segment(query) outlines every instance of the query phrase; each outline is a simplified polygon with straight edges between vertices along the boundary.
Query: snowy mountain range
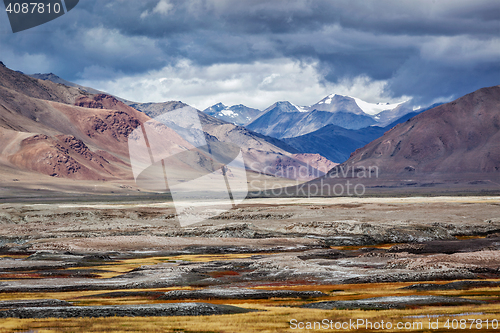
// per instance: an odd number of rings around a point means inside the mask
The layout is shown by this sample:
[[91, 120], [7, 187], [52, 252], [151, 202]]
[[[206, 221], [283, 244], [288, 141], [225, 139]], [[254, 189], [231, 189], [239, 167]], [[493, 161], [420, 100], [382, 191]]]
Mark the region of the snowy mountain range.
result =
[[309, 133], [331, 124], [345, 128], [355, 130], [374, 125], [384, 127], [393, 121], [413, 111], [412, 107], [409, 102], [397, 103], [369, 103], [355, 97], [331, 94], [311, 106], [299, 106], [287, 101], [276, 102], [262, 112], [242, 105], [227, 107], [223, 104], [219, 103], [203, 111], [217, 118], [240, 125], [243, 125], [249, 129], [265, 135], [281, 139], [295, 137]]
[[[218, 103], [204, 110], [203, 115], [216, 118], [221, 122], [216, 124], [231, 123], [267, 136], [266, 141], [274, 140], [273, 144], [286, 150], [292, 149], [304, 153], [318, 153], [336, 162], [345, 161], [352, 152], [381, 135], [391, 127], [424, 110], [420, 109], [414, 112], [409, 102], [397, 103], [369, 103], [355, 97], [331, 94], [311, 106], [299, 106], [288, 101], [276, 102], [266, 109], [262, 111], [239, 104], [228, 107], [222, 103]], [[116, 97], [132, 107], [152, 117], [186, 105], [179, 101], [171, 101], [163, 103], [134, 103]], [[30, 77], [78, 88], [91, 94], [103, 94], [102, 92], [67, 81], [53, 74], [35, 74]]]
[[[261, 134], [281, 139], [296, 137], [310, 133], [330, 124], [355, 130], [373, 125], [384, 127], [407, 114], [414, 111], [409, 102], [397, 103], [369, 103], [355, 97], [336, 94], [331, 94], [311, 106], [299, 106], [287, 101], [275, 103], [263, 111], [240, 104], [231, 106], [227, 106], [222, 103], [218, 103], [204, 110], [205, 114], [236, 125], [245, 127]], [[77, 88], [92, 94], [102, 94], [103, 92], [67, 81], [50, 72], [49, 74], [34, 74], [29, 76], [35, 78]], [[166, 103], [134, 103], [114, 96], [119, 100], [135, 108], [157, 108]]]
[[236, 125], [242, 126], [250, 122], [262, 113], [260, 110], [248, 107], [241, 104], [235, 105], [229, 107], [221, 103], [218, 103], [202, 111], [211, 116], [227, 122], [232, 123]]
[[404, 103], [389, 104], [391, 103], [369, 103], [355, 97], [333, 94], [324, 98], [317, 103], [309, 107], [309, 111], [314, 109], [322, 111], [337, 112], [341, 111], [345, 112], [348, 111], [357, 114], [365, 114], [375, 116], [380, 113], [387, 110], [392, 110]]

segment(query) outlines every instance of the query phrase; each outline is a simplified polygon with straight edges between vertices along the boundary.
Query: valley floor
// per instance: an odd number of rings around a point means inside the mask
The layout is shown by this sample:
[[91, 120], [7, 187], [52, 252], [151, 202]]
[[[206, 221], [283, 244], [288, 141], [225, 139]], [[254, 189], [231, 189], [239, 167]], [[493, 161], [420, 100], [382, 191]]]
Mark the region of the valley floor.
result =
[[154, 201], [82, 203], [70, 202], [21, 204], [5, 203], [0, 205], [0, 332], [27, 331], [54, 332], [276, 332], [307, 331], [338, 331], [334, 326], [349, 323], [352, 331], [372, 331], [367, 324], [379, 326], [372, 330], [392, 332], [400, 322], [409, 331], [446, 332], [465, 325], [472, 330], [497, 331], [500, 315], [500, 197], [469, 197], [252, 199], [235, 209], [199, 224], [184, 228], [178, 226], [172, 204]]

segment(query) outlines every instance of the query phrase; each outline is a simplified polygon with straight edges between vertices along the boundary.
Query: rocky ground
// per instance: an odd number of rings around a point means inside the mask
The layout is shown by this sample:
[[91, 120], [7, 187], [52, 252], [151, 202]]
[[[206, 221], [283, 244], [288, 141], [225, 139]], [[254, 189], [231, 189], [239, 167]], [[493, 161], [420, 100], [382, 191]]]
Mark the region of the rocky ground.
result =
[[218, 305], [203, 303], [171, 303], [169, 304], [155, 304], [118, 306], [114, 305], [108, 306], [61, 306], [57, 307], [36, 306], [11, 309], [6, 309], [0, 312], [0, 318], [70, 318], [87, 317], [91, 318], [98, 317], [111, 317], [115, 316], [122, 317], [129, 317], [137, 316], [141, 317], [164, 316], [200, 316], [230, 314], [243, 313], [250, 312], [251, 310], [225, 305]]
[[312, 303], [307, 304], [302, 307], [306, 308], [327, 309], [363, 309], [367, 310], [378, 309], [385, 309], [404, 308], [409, 306], [424, 305], [447, 305], [470, 304], [480, 304], [485, 302], [480, 301], [455, 297], [431, 296], [395, 296], [393, 297], [381, 297], [350, 301], [331, 301]]
[[[463, 298], [441, 298], [434, 295], [421, 295], [398, 299], [381, 298], [350, 300], [336, 300], [331, 294], [320, 291], [318, 286], [410, 282], [423, 282], [407, 286], [406, 293], [436, 290], [466, 290], [472, 288], [498, 287], [500, 276], [500, 198], [492, 197], [462, 198], [411, 198], [389, 199], [370, 198], [298, 199], [250, 200], [244, 205], [198, 225], [183, 229], [177, 225], [173, 208], [169, 203], [69, 204], [5, 204], [0, 207], [0, 295], [5, 303], [0, 302], [0, 317], [30, 317], [127, 316], [131, 313], [153, 317], [159, 314], [214, 314], [233, 313], [239, 309], [216, 309], [205, 304], [191, 303], [189, 310], [176, 301], [201, 300], [302, 299], [312, 308], [383, 308], [432, 305], [480, 304], [479, 300]], [[114, 301], [129, 297], [140, 297], [154, 301], [154, 305], [136, 307], [99, 305], [95, 307], [75, 306], [74, 294], [68, 304], [58, 299], [44, 299], [45, 293], [82, 292], [77, 299], [102, 298]], [[39, 293], [39, 305], [15, 302], [18, 293]], [[286, 289], [298, 285], [310, 286], [304, 291]], [[272, 291], [270, 286], [286, 288]], [[431, 282], [449, 280], [449, 284]], [[95, 291], [91, 296], [84, 292]], [[45, 310], [35, 311], [35, 306]]]

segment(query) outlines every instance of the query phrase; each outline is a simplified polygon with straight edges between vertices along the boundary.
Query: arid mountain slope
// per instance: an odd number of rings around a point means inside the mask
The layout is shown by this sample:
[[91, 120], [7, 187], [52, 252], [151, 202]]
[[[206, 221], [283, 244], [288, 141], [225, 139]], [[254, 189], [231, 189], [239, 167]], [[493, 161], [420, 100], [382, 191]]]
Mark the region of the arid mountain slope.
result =
[[[148, 116], [107, 95], [92, 95], [74, 88], [47, 81], [33, 79], [21, 73], [10, 70], [4, 66], [0, 66], [0, 136], [2, 140], [0, 147], [0, 165], [2, 172], [17, 169], [36, 174], [46, 175], [55, 178], [64, 178], [84, 180], [132, 179], [128, 159], [127, 135], [142, 122], [149, 120]], [[91, 109], [84, 107], [90, 105], [96, 108]]]
[[42, 134], [29, 137], [20, 142], [20, 149], [8, 158], [15, 165], [22, 168], [38, 172], [53, 177], [60, 177], [84, 180], [106, 180], [106, 178], [115, 178], [119, 176], [126, 177], [124, 170], [112, 164], [97, 152], [91, 151], [82, 141], [77, 139], [73, 136], [61, 135], [52, 137]]
[[27, 96], [39, 99], [60, 102], [69, 104], [73, 104], [75, 98], [83, 93], [78, 89], [69, 87], [49, 81], [38, 80], [30, 77], [22, 73], [8, 69], [1, 61], [0, 63], [0, 86], [6, 88], [10, 89]]
[[104, 92], [94, 89], [87, 87], [82, 86], [68, 81], [61, 78], [52, 73], [50, 73], [44, 74], [39, 73], [30, 75], [28, 75], [32, 78], [45, 81], [50, 81], [54, 83], [61, 84], [69, 87], [73, 87], [89, 93], [92, 94], [103, 94]]

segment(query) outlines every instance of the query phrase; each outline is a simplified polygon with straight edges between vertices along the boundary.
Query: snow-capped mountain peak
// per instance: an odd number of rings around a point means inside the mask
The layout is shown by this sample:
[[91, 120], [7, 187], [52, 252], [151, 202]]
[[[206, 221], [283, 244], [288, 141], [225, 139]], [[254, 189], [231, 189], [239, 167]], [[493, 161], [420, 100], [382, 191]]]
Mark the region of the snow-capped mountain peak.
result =
[[221, 112], [219, 111], [223, 110], [227, 108], [227, 106], [220, 102], [206, 109], [204, 112], [209, 113], [209, 112], [214, 113]]
[[233, 117], [233, 118], [237, 116], [237, 114], [230, 109], [226, 107], [226, 108], [220, 111], [221, 114], [228, 117]]
[[290, 104], [296, 108], [299, 112], [308, 112], [310, 111], [309, 106], [299, 106], [294, 104], [290, 102]]
[[372, 103], [366, 102], [358, 98], [349, 96], [347, 97], [353, 98], [360, 109], [365, 113], [373, 116], [378, 114], [383, 111], [389, 110], [393, 110], [393, 109], [406, 102], [398, 103], [392, 103], [394, 104], [386, 103]]
[[241, 104], [228, 107], [222, 103], [218, 103], [204, 110], [203, 112], [211, 116], [236, 125], [244, 125], [252, 120], [262, 112], [260, 110], [247, 107]]
[[336, 95], [337, 97], [337, 94], [332, 94], [330, 95], [329, 95], [319, 102], [316, 104], [331, 104], [332, 100]]
[[365, 114], [374, 117], [384, 111], [390, 111], [395, 109], [401, 105], [407, 102], [407, 101], [399, 103], [370, 103], [356, 97], [346, 95], [330, 94], [309, 108], [325, 111], [334, 112], [342, 111], [343, 112], [349, 112], [357, 114]]

